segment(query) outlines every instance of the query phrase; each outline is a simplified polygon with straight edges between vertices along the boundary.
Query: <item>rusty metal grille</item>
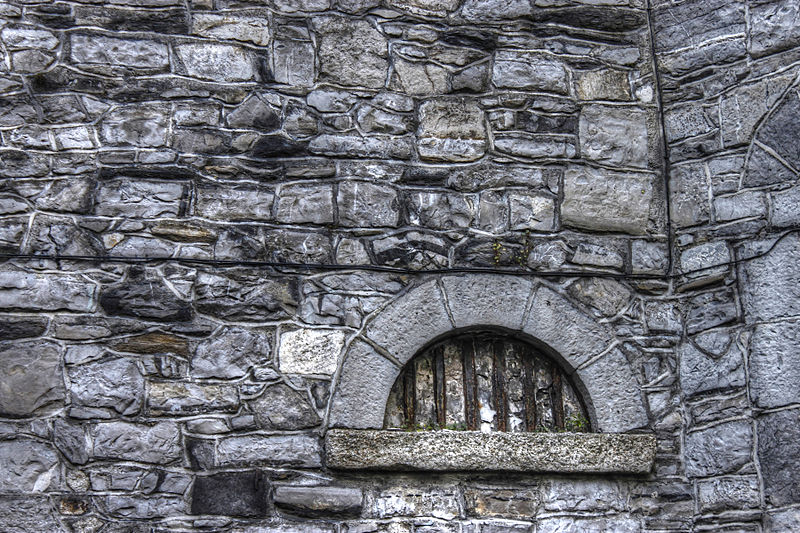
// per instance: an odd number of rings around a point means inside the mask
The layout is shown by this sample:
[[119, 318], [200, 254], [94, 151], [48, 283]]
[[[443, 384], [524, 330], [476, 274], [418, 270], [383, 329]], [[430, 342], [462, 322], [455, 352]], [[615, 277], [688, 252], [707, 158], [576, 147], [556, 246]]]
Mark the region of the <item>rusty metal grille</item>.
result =
[[571, 381], [558, 365], [528, 343], [494, 332], [486, 331], [463, 334], [449, 338], [432, 346], [409, 361], [394, 384], [387, 403], [384, 427], [412, 429], [444, 429], [521, 432], [530, 431], [590, 431], [586, 410]]

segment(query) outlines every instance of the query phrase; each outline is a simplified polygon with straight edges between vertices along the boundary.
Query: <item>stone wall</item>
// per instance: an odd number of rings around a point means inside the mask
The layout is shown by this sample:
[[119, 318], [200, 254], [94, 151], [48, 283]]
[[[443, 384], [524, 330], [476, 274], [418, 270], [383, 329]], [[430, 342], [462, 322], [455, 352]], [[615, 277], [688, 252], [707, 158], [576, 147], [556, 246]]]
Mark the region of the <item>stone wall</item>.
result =
[[[800, 9], [794, 0], [602, 0], [114, 0], [107, 2], [13, 0], [0, 3], [0, 253], [0, 529], [7, 531], [453, 532], [482, 533], [573, 531], [792, 531], [800, 528], [800, 401], [795, 384], [800, 377], [800, 239], [784, 232], [799, 227]], [[647, 476], [340, 473], [323, 465], [322, 440], [329, 426], [363, 427], [381, 411], [399, 365], [426, 341], [463, 325], [500, 325], [515, 316], [578, 371], [603, 428], [652, 432], [658, 440], [655, 472]], [[508, 271], [502, 282], [481, 284], [470, 269]]]

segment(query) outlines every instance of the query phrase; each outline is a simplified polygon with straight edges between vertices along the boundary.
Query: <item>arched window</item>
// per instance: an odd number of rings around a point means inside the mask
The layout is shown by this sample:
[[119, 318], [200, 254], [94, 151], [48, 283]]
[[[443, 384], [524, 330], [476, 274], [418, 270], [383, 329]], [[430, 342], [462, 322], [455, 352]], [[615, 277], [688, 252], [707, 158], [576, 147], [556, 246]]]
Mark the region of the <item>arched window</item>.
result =
[[558, 364], [530, 343], [500, 332], [491, 330], [473, 330], [452, 335], [425, 348], [407, 363], [395, 382], [386, 405], [384, 428], [473, 430], [511, 432], [552, 431], [590, 431], [586, 409], [571, 380]]

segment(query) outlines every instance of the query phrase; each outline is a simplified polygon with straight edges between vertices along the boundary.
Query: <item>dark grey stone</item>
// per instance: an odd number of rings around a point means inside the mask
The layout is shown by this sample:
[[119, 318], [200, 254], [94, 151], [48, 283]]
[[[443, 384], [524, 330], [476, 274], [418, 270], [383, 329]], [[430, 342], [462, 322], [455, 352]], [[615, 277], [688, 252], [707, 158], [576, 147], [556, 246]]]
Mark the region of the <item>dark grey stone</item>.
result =
[[295, 224], [309, 223], [318, 224], [329, 224], [334, 221], [333, 190], [330, 185], [312, 185], [300, 184], [283, 186], [279, 191], [276, 212], [276, 219], [280, 222]]
[[750, 9], [751, 20], [750, 47], [751, 53], [757, 57], [792, 47], [800, 44], [800, 6], [789, 0], [781, 0], [777, 1], [763, 1], [757, 2]]
[[[38, 531], [52, 533], [64, 533], [71, 531], [61, 524], [57, 514], [49, 497], [26, 494], [21, 496], [15, 496], [7, 495], [0, 499], [0, 529], [6, 533], [29, 533], [33, 531]], [[104, 525], [100, 521], [100, 526]]]
[[243, 377], [254, 366], [267, 366], [271, 360], [270, 336], [264, 332], [236, 327], [225, 327], [217, 332], [210, 338], [198, 344], [191, 365], [191, 371], [194, 376], [201, 378], [221, 378], [226, 379]]
[[109, 315], [125, 316], [166, 321], [189, 321], [192, 316], [192, 311], [188, 302], [178, 298], [154, 272], [138, 268], [132, 268], [126, 280], [103, 289], [100, 295], [100, 305]]
[[0, 325], [0, 339], [7, 340], [11, 340], [23, 338], [37, 337], [43, 334], [47, 327], [48, 322], [46, 318], [33, 316], [27, 317], [4, 316], [1, 320]]
[[189, 438], [184, 438], [184, 444], [189, 462], [189, 467], [193, 470], [209, 470], [213, 468], [215, 463], [215, 444], [214, 440]]
[[[749, 261], [741, 267], [742, 302], [748, 322], [772, 320], [800, 314], [800, 238], [796, 235], [789, 235], [776, 245], [775, 249], [765, 257]], [[739, 257], [747, 257], [763, 250], [771, 245], [774, 240], [753, 242], [741, 247]]]
[[284, 384], [271, 385], [255, 400], [248, 402], [255, 416], [259, 427], [266, 429], [291, 430], [305, 429], [319, 425], [322, 421], [310, 403], [306, 394], [295, 390]]
[[284, 277], [273, 279], [233, 270], [218, 273], [198, 272], [195, 288], [197, 310], [221, 318], [251, 321], [268, 320], [290, 316], [296, 310], [298, 294], [296, 280]]
[[0, 307], [6, 310], [18, 309], [44, 311], [66, 310], [88, 312], [93, 311], [96, 305], [97, 291], [97, 285], [80, 276], [50, 273], [46, 274], [34, 274], [14, 269], [7, 268], [0, 272]]
[[[777, 108], [770, 116], [767, 121], [759, 130], [758, 139], [772, 149], [795, 169], [800, 169], [800, 142], [793, 133], [793, 128], [800, 120], [800, 93], [795, 89], [789, 92]], [[800, 18], [800, 9], [795, 5], [795, 16]], [[798, 38], [800, 41], [800, 31], [798, 31]]]
[[0, 412], [3, 416], [20, 417], [36, 415], [63, 403], [65, 398], [65, 393], [61, 363], [61, 348], [55, 343], [47, 341], [31, 341], [27, 342], [0, 342]]
[[154, 496], [118, 494], [116, 495], [108, 495], [98, 501], [101, 511], [117, 518], [134, 519], [150, 519], [187, 514], [187, 505], [182, 497], [158, 495]]
[[197, 515], [217, 515], [251, 517], [264, 517], [268, 512], [267, 499], [268, 482], [261, 471], [249, 471], [247, 472], [237, 472], [221, 473], [205, 476], [197, 476], [194, 483], [191, 500], [191, 513]]
[[276, 505], [294, 512], [304, 515], [359, 515], [363, 505], [363, 495], [361, 489], [341, 487], [320, 487], [316, 486], [302, 487], [279, 486], [274, 489], [273, 499]]
[[759, 418], [757, 423], [758, 439], [758, 458], [761, 468], [761, 473], [764, 483], [764, 493], [768, 503], [777, 507], [793, 504], [800, 501], [800, 463], [796, 460], [800, 453], [800, 413], [796, 410], [786, 410], [764, 415]]
[[83, 426], [66, 421], [62, 419], [56, 419], [53, 423], [53, 441], [57, 449], [73, 464], [82, 465], [88, 463], [89, 457], [86, 435]]
[[680, 379], [682, 391], [688, 396], [704, 392], [743, 387], [746, 383], [743, 356], [737, 345], [732, 346], [728, 352], [716, 357], [703, 352], [691, 342], [683, 345], [680, 349]]
[[689, 302], [689, 308], [686, 320], [686, 328], [689, 334], [695, 333], [730, 323], [737, 320], [739, 313], [735, 296], [732, 291], [706, 293], [692, 298]]

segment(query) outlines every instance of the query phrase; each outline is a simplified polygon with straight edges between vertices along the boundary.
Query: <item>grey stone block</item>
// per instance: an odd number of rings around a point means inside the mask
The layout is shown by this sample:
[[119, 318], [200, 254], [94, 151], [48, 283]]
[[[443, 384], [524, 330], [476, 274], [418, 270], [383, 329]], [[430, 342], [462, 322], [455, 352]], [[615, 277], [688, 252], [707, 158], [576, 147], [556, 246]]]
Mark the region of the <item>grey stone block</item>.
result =
[[332, 430], [327, 433], [325, 445], [326, 464], [333, 469], [360, 470], [490, 471], [613, 473], [641, 474], [651, 472], [655, 457], [655, 439], [648, 435], [635, 435], [518, 433], [458, 431], [437, 431], [417, 432]]
[[480, 158], [486, 151], [486, 130], [483, 117], [483, 112], [477, 104], [465, 99], [434, 99], [423, 102], [419, 109], [419, 122], [417, 147], [421, 158], [425, 160], [459, 162], [472, 161]]
[[701, 512], [719, 512], [733, 510], [758, 508], [760, 499], [758, 478], [753, 475], [746, 476], [724, 477], [698, 481], [698, 501]]
[[686, 475], [690, 477], [703, 477], [731, 473], [735, 472], [752, 461], [754, 439], [751, 422], [746, 421], [725, 422], [710, 428], [687, 434], [685, 440]]
[[188, 302], [178, 298], [154, 272], [134, 268], [130, 273], [127, 280], [103, 289], [100, 295], [100, 305], [110, 315], [124, 316], [167, 321], [186, 321], [191, 319], [192, 311]]
[[699, 295], [690, 299], [688, 303], [688, 312], [686, 318], [686, 331], [691, 334], [706, 330], [736, 321], [740, 317], [735, 294], [729, 290], [709, 293]]
[[363, 494], [360, 489], [343, 487], [323, 486], [295, 487], [285, 486], [279, 486], [274, 489], [273, 500], [277, 506], [305, 515], [359, 515], [363, 505]]
[[276, 218], [279, 222], [290, 223], [330, 224], [334, 221], [333, 190], [330, 185], [309, 185], [301, 184], [284, 186], [280, 189], [277, 205]]
[[772, 213], [771, 222], [773, 226], [781, 228], [791, 228], [800, 225], [800, 187], [794, 187], [785, 191], [772, 193]]
[[237, 410], [239, 405], [238, 392], [236, 387], [225, 385], [217, 385], [171, 382], [155, 382], [150, 384], [148, 390], [147, 405], [148, 413], [153, 416], [159, 416], [170, 415], [177, 416], [213, 412], [233, 412]]
[[26, 494], [22, 496], [14, 496], [8, 495], [0, 499], [0, 529], [7, 533], [29, 533], [33, 531], [45, 531], [53, 533], [66, 533], [69, 529], [62, 525], [53, 507], [49, 497]]
[[800, 378], [800, 323], [793, 321], [757, 325], [751, 339], [749, 363], [751, 396], [754, 403], [761, 408], [773, 408], [800, 402], [800, 391], [795, 385]]
[[367, 326], [365, 335], [385, 349], [403, 364], [407, 361], [426, 345], [441, 335], [450, 331], [453, 327], [446, 309], [444, 300], [436, 282], [432, 281], [411, 289], [405, 296], [393, 302], [374, 317]]
[[44, 274], [34, 274], [7, 268], [0, 272], [0, 307], [6, 310], [18, 309], [44, 311], [66, 310], [88, 312], [93, 311], [96, 305], [97, 293], [97, 286], [93, 283], [80, 276], [50, 273]]
[[271, 34], [268, 21], [264, 18], [237, 14], [236, 16], [201, 13], [193, 14], [192, 19], [191, 33], [203, 36], [218, 39], [228, 39], [252, 43], [259, 46], [269, 46]]
[[574, 281], [568, 288], [568, 293], [574, 298], [596, 309], [604, 316], [611, 316], [615, 315], [627, 307], [631, 299], [632, 293], [625, 285], [614, 280], [599, 278], [590, 278]]
[[[513, 88], [517, 90], [529, 89], [564, 94], [569, 94], [568, 75], [568, 70], [564, 63], [552, 57], [533, 52], [513, 51], [496, 51], [492, 79], [493, 84], [499, 88]], [[468, 11], [467, 5], [464, 10]]]
[[183, 66], [184, 71], [187, 75], [207, 80], [227, 82], [236, 82], [256, 80], [260, 78], [256, 59], [249, 50], [237, 46], [218, 44], [202, 43], [204, 44], [180, 44], [175, 47], [175, 51]]
[[228, 271], [223, 274], [203, 272], [198, 273], [195, 286], [196, 296], [195, 303], [199, 311], [221, 318], [250, 321], [272, 320], [278, 318], [284, 318], [294, 313], [297, 305], [297, 281], [291, 278], [269, 278], [240, 271]]
[[96, 361], [81, 365], [68, 367], [72, 410], [77, 409], [91, 417], [110, 418], [120, 415], [131, 416], [138, 414], [143, 404], [144, 390], [144, 380], [134, 359], [125, 358]]
[[245, 221], [263, 221], [272, 220], [272, 209], [275, 196], [272, 190], [263, 188], [235, 186], [213, 187], [201, 186], [196, 189], [195, 210], [195, 215], [213, 220], [234, 221], [240, 220]]
[[750, 51], [754, 56], [759, 57], [767, 54], [800, 45], [800, 6], [789, 0], [767, 2], [758, 2], [750, 9], [751, 27]]
[[170, 109], [166, 106], [155, 104], [140, 105], [133, 106], [121, 106], [112, 110], [105, 115], [100, 123], [100, 140], [109, 145], [148, 147], [166, 146], [170, 113]]
[[512, 330], [520, 330], [533, 285], [529, 280], [511, 277], [484, 275], [469, 275], [461, 277], [450, 276], [441, 279], [456, 328], [490, 326], [498, 326]]
[[794, 504], [800, 502], [800, 463], [796, 460], [800, 453], [800, 412], [794, 409], [781, 411], [764, 415], [759, 418], [757, 423], [758, 439], [758, 448], [757, 452], [764, 484], [764, 494], [768, 503], [776, 507]]
[[[747, 262], [741, 268], [742, 302], [748, 322], [780, 319], [789, 316], [800, 314], [800, 236], [790, 235], [779, 243], [773, 251], [767, 256]], [[762, 250], [771, 245], [772, 241], [756, 241], [742, 247], [739, 256], [746, 257]]]
[[101, 511], [117, 518], [136, 519], [151, 519], [186, 514], [188, 509], [185, 501], [182, 497], [158, 495], [153, 496], [117, 494], [106, 496], [98, 501]]
[[[647, 413], [645, 409], [639, 384], [626, 358], [620, 350], [614, 349], [588, 366], [579, 370], [576, 375], [589, 395], [585, 400], [590, 403], [594, 413], [593, 427], [600, 432], [620, 433], [644, 427], [648, 424]], [[565, 327], [562, 323], [561, 328]]]
[[305, 429], [319, 425], [322, 421], [310, 403], [306, 393], [297, 391], [282, 383], [278, 383], [269, 387], [257, 398], [249, 403], [259, 427], [272, 430], [294, 430]]
[[86, 35], [74, 34], [70, 36], [71, 52], [70, 58], [75, 63], [92, 64], [100, 64], [138, 68], [158, 69], [169, 67], [169, 53], [167, 45], [157, 41], [149, 40], [143, 40], [123, 39], [98, 35]]
[[59, 459], [57, 454], [51, 446], [35, 440], [21, 438], [13, 440], [0, 441], [0, 479], [5, 491], [22, 493], [41, 492], [58, 488], [60, 478]]
[[589, 105], [582, 109], [579, 123], [581, 152], [584, 157], [607, 164], [643, 168], [648, 167], [648, 137], [647, 114], [641, 108], [594, 105]]
[[191, 362], [191, 371], [194, 376], [201, 378], [210, 378], [214, 377], [226, 379], [243, 377], [253, 366], [267, 366], [271, 361], [271, 354], [270, 337], [265, 332], [236, 327], [224, 327], [208, 339], [198, 344]]
[[274, 76], [276, 82], [301, 87], [309, 87], [314, 84], [315, 76], [315, 51], [311, 42], [287, 40], [276, 40], [273, 46]]
[[396, 365], [378, 353], [368, 344], [357, 338], [350, 346], [345, 357], [338, 384], [334, 393], [329, 416], [329, 427], [360, 428], [379, 428], [383, 426], [387, 399], [400, 370]]
[[178, 181], [135, 180], [126, 178], [103, 181], [99, 186], [95, 198], [95, 214], [102, 216], [118, 216], [147, 218], [168, 217], [177, 217], [181, 212], [183, 203], [186, 199], [187, 192], [185, 183]]
[[56, 447], [71, 463], [81, 465], [87, 463], [89, 459], [86, 434], [82, 425], [73, 424], [61, 419], [56, 419], [53, 423], [53, 442]]
[[384, 86], [388, 68], [388, 46], [385, 37], [366, 20], [353, 20], [336, 16], [320, 16], [314, 18], [314, 28], [318, 33], [319, 45], [318, 52], [320, 64], [320, 77], [338, 84], [371, 88], [379, 88]]
[[309, 435], [299, 434], [292, 435], [278, 435], [272, 436], [252, 435], [231, 437], [220, 440], [217, 446], [216, 462], [218, 466], [264, 465], [303, 468], [319, 468], [321, 464], [321, 445], [318, 438]]
[[714, 357], [704, 353], [691, 343], [686, 343], [679, 349], [680, 359], [680, 381], [683, 392], [688, 396], [715, 390], [723, 390], [745, 386], [746, 380], [743, 355], [737, 346], [733, 346], [723, 355]]
[[218, 515], [248, 517], [264, 517], [268, 512], [267, 497], [268, 483], [261, 471], [248, 471], [246, 472], [228, 472], [196, 477], [191, 495], [191, 513], [198, 515]]
[[65, 394], [61, 363], [61, 349], [56, 343], [45, 341], [31, 341], [22, 343], [0, 342], [0, 413], [4, 416], [18, 417], [38, 414], [47, 409], [64, 402]]
[[337, 203], [339, 223], [345, 226], [362, 227], [397, 227], [399, 220], [399, 202], [396, 191], [389, 186], [375, 184], [368, 182], [348, 181], [339, 183], [337, 195]]
[[179, 459], [182, 455], [179, 430], [176, 424], [172, 422], [161, 422], [151, 425], [123, 422], [98, 423], [92, 432], [93, 446], [93, 458], [139, 461], [148, 463], [169, 464]]
[[566, 360], [571, 367], [566, 370], [574, 370], [594, 356], [600, 354], [612, 344], [613, 338], [606, 328], [578, 309], [565, 298], [547, 287], [538, 287], [527, 322], [522, 328], [525, 333], [544, 343]]
[[564, 174], [564, 198], [561, 208], [562, 224], [585, 229], [617, 231], [637, 235], [647, 234], [651, 206], [654, 196], [653, 185], [655, 176], [642, 173], [622, 173], [596, 169], [586, 166], [582, 167], [572, 166]]

